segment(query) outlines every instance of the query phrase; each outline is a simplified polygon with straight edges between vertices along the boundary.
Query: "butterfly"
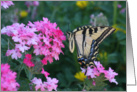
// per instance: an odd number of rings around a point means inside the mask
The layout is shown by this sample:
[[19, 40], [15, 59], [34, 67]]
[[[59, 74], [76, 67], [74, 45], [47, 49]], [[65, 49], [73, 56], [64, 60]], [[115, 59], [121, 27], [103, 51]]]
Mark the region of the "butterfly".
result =
[[94, 27], [90, 26], [92, 25], [89, 25], [85, 26], [77, 27], [77, 28], [72, 31], [74, 32], [67, 32], [67, 36], [69, 41], [69, 49], [71, 53], [73, 53], [75, 48], [75, 44], [77, 48], [77, 54], [78, 62], [82, 68], [87, 68], [87, 67], [95, 64], [93, 63], [96, 59], [97, 55], [99, 51], [99, 44], [107, 37], [115, 31], [115, 28], [111, 27], [104, 26]]

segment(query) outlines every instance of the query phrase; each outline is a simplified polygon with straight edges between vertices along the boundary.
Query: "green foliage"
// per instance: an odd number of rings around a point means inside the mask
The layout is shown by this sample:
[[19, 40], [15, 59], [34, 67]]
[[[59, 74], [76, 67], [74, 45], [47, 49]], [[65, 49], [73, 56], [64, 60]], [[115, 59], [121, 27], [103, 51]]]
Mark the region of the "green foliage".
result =
[[[116, 31], [102, 42], [99, 47], [99, 53], [104, 53], [105, 52], [108, 54], [104, 57], [106, 58], [101, 58], [100, 54], [98, 56], [98, 57], [100, 61], [107, 70], [110, 67], [115, 70], [118, 74], [119, 75], [115, 77], [119, 84], [116, 86], [115, 84], [107, 82], [107, 86], [102, 80], [103, 77], [101, 76], [94, 79], [96, 82], [96, 86], [93, 86], [92, 83], [93, 80], [86, 80], [87, 89], [90, 90], [98, 90], [96, 91], [104, 90], [104, 88], [107, 88], [107, 90], [116, 91], [122, 91], [126, 90], [126, 12], [124, 13], [120, 13], [121, 9], [126, 7], [126, 2], [122, 1], [89, 1], [87, 6], [83, 9], [82, 9], [77, 6], [75, 1], [41, 1], [39, 6], [37, 7], [37, 11], [36, 15], [34, 19], [31, 18], [33, 12], [28, 13], [28, 17], [22, 18], [20, 16], [20, 11], [25, 10], [27, 10], [27, 6], [26, 6], [24, 1], [14, 1], [15, 6], [12, 6], [8, 9], [2, 9], [1, 12], [1, 27], [3, 28], [4, 26], [11, 25], [13, 22], [13, 17], [9, 17], [14, 15], [18, 18], [18, 22], [26, 24], [30, 21], [35, 21], [42, 20], [43, 17], [47, 17], [51, 22], [56, 22], [58, 26], [65, 34], [67, 31], [71, 31], [75, 28], [84, 25], [90, 24], [90, 15], [93, 14], [98, 15], [101, 11], [107, 19], [109, 23], [109, 26], [112, 26], [117, 29]], [[63, 50], [64, 54], [60, 54], [59, 59], [60, 57], [59, 61], [55, 61], [52, 63], [45, 66], [44, 65], [44, 69], [50, 73], [50, 77], [54, 77], [58, 79], [59, 80], [58, 87], [57, 91], [78, 91], [82, 90], [83, 87], [80, 86], [81, 82], [74, 78], [75, 73], [79, 71], [80, 71], [80, 67], [77, 61], [77, 57], [76, 48], [74, 52], [75, 53], [70, 53], [68, 46], [68, 40], [64, 41], [65, 47]], [[11, 57], [6, 57], [5, 55], [8, 48], [12, 49], [14, 48], [13, 41], [8, 36], [2, 35], [1, 38], [1, 59], [2, 63], [8, 63], [11, 65], [11, 69], [17, 72], [17, 81], [19, 82], [20, 86], [19, 90], [22, 91], [30, 90], [29, 85], [30, 81], [33, 77], [28, 77], [30, 76], [32, 72], [28, 72], [26, 67], [23, 63], [24, 54], [21, 59], [16, 60], [12, 60]], [[46, 79], [41, 75], [38, 72], [34, 73], [36, 77], [40, 78], [44, 81], [46, 81]], [[117, 4], [121, 4], [123, 8], [117, 8]], [[34, 60], [39, 61], [39, 58], [35, 58]], [[33, 7], [29, 8], [32, 12]], [[17, 10], [16, 14], [15, 10]], [[69, 27], [68, 29], [68, 25], [70, 25]], [[35, 69], [37, 69], [36, 66]], [[106, 60], [108, 61], [103, 61]]]
[[[96, 90], [100, 91], [104, 90], [105, 86], [108, 85], [104, 82], [105, 80], [104, 75], [100, 75], [99, 77], [91, 79], [86, 79], [84, 82], [84, 86], [85, 88], [84, 89], [88, 91], [96, 91]], [[91, 83], [93, 83], [93, 79], [96, 83], [95, 86]]]

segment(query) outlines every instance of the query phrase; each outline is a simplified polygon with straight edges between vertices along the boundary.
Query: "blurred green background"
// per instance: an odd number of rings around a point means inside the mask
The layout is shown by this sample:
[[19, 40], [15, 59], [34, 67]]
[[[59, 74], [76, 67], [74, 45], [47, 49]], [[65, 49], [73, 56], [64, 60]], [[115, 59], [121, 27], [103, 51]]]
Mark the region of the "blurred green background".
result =
[[[68, 31], [72, 31], [74, 28], [85, 25], [90, 25], [91, 21], [91, 15], [98, 16], [101, 12], [106, 17], [109, 24], [109, 26], [113, 26], [117, 30], [102, 42], [99, 47], [99, 53], [97, 57], [97, 60], [101, 62], [101, 64], [105, 67], [106, 71], [110, 67], [115, 70], [118, 74], [118, 76], [116, 76], [116, 80], [120, 84], [116, 85], [114, 83], [110, 83], [107, 81], [105, 82], [109, 84], [105, 87], [106, 90], [117, 91], [117, 90], [122, 91], [126, 90], [126, 12], [125, 10], [126, 6], [126, 2], [124, 1], [89, 1], [85, 2], [73, 1], [41, 1], [39, 2], [39, 6], [32, 6], [28, 8], [25, 4], [25, 2], [23, 1], [14, 1], [12, 2], [16, 5], [12, 6], [11, 6], [7, 9], [2, 9], [1, 12], [1, 25], [2, 29], [5, 26], [10, 25], [16, 22], [27, 24], [29, 20], [31, 22], [35, 21], [42, 20], [43, 17], [47, 17], [52, 23], [56, 22], [58, 27], [65, 33]], [[77, 61], [77, 57], [76, 48], [74, 54], [70, 53], [68, 46], [68, 40], [67, 40], [63, 42], [65, 44], [65, 48], [63, 49], [64, 55], [62, 54], [59, 55], [59, 61], [55, 61], [51, 64], [44, 66], [45, 70], [49, 72], [50, 73], [50, 77], [54, 77], [58, 79], [59, 81], [57, 90], [70, 90], [75, 91], [80, 90], [80, 88], [78, 84], [82, 83], [74, 77], [75, 74], [80, 71], [80, 67]], [[7, 62], [11, 65], [11, 69], [17, 72], [18, 73], [19, 71], [17, 67], [20, 64], [15, 60], [11, 60], [11, 58], [5, 56], [6, 51], [8, 47], [8, 43], [7, 36], [3, 35], [1, 37], [1, 59], [2, 63], [7, 63]], [[16, 79], [20, 84], [20, 89], [18, 90], [29, 90], [29, 82], [26, 77], [25, 72], [23, 69], [20, 74], [20, 77]], [[36, 76], [43, 79], [44, 82], [45, 78], [44, 75], [40, 74], [38, 75], [34, 75]]]

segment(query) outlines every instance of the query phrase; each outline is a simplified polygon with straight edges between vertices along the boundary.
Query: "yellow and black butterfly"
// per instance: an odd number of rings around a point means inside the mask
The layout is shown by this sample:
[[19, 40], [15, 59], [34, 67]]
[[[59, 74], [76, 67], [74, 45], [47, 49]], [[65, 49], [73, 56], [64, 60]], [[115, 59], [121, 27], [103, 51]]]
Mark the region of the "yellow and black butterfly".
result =
[[93, 61], [96, 59], [99, 49], [99, 45], [104, 39], [115, 31], [115, 29], [114, 28], [105, 26], [93, 27], [89, 25], [87, 26], [82, 26], [75, 29], [74, 29], [72, 33], [71, 32], [67, 32], [67, 36], [69, 41], [69, 48], [71, 53], [73, 53], [75, 46], [75, 44], [77, 48], [77, 52], [78, 62], [81, 66], [83, 68], [85, 68], [89, 66], [94, 65]]

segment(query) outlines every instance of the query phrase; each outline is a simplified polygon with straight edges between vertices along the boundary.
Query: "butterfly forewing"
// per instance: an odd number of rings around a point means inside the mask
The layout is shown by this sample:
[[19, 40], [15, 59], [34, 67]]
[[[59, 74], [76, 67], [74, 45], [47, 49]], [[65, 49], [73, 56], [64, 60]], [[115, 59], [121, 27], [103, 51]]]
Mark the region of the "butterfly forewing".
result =
[[83, 27], [79, 27], [75, 29], [74, 29], [72, 34], [74, 35], [75, 42], [77, 47], [77, 51], [78, 57], [82, 56], [83, 57], [89, 60], [90, 61], [85, 62], [88, 63], [93, 62], [95, 60], [98, 53], [99, 48], [98, 50], [98, 48], [100, 43], [108, 36], [114, 31], [115, 31], [115, 29], [111, 27], [97, 27], [85, 26], [81, 26]]

